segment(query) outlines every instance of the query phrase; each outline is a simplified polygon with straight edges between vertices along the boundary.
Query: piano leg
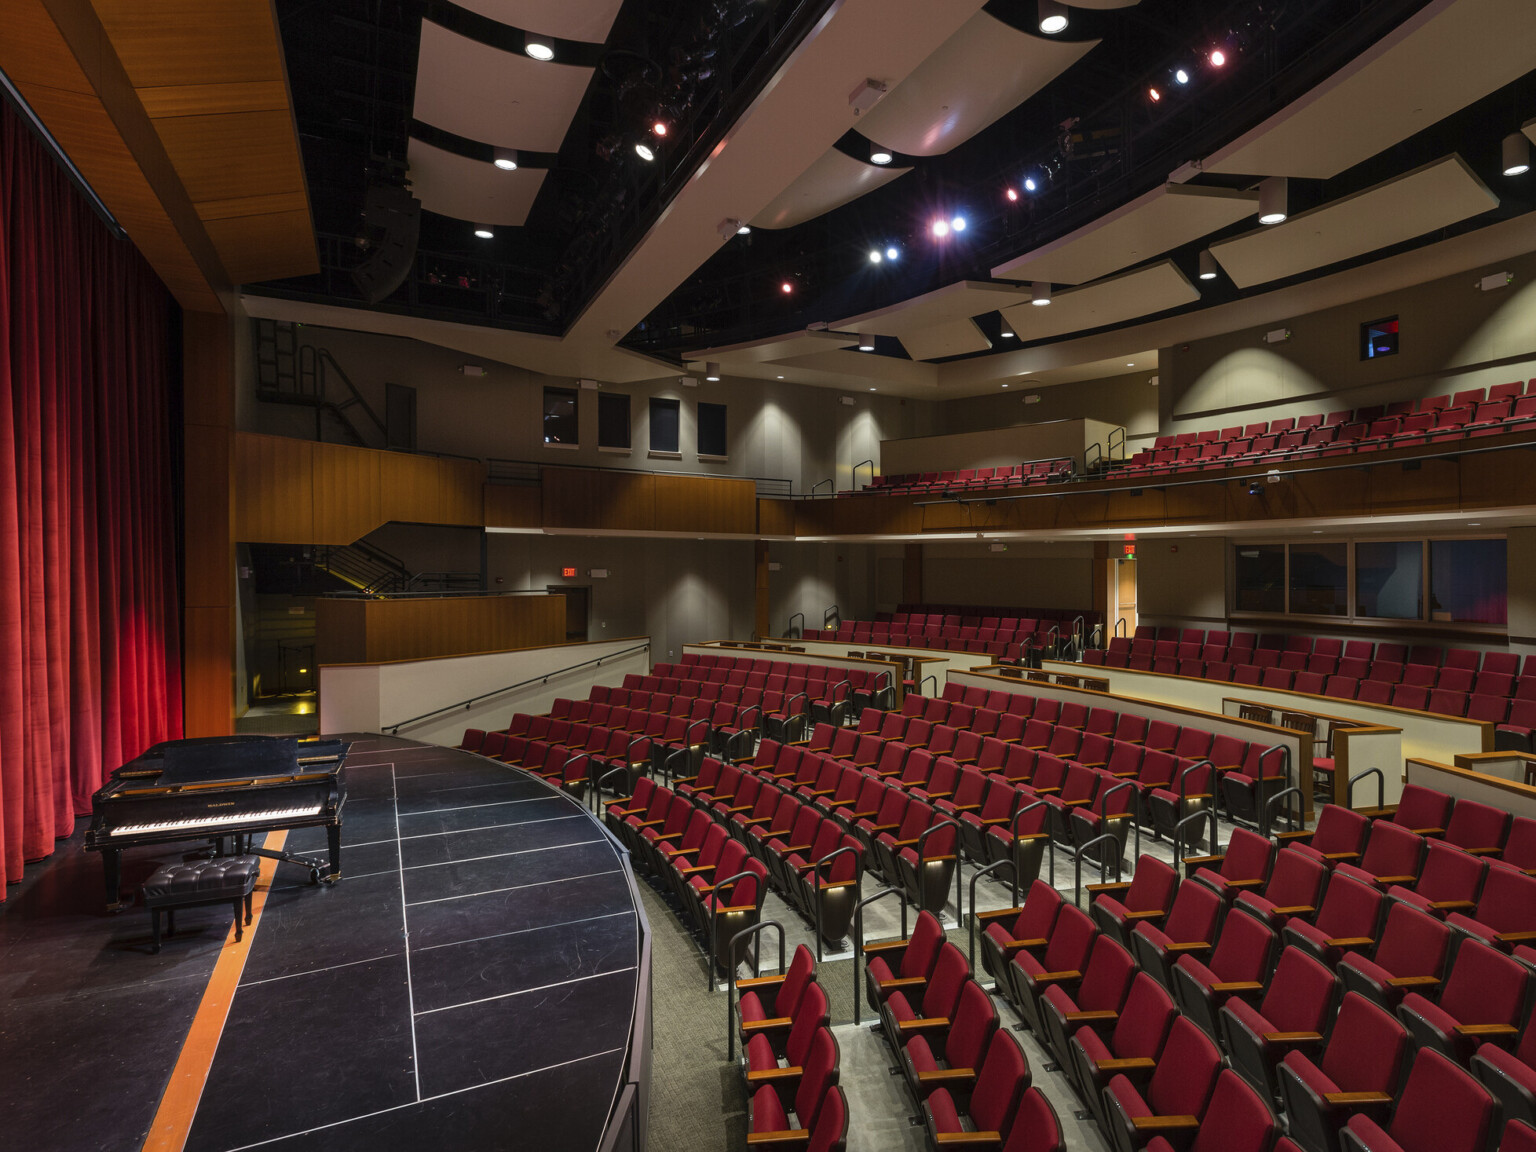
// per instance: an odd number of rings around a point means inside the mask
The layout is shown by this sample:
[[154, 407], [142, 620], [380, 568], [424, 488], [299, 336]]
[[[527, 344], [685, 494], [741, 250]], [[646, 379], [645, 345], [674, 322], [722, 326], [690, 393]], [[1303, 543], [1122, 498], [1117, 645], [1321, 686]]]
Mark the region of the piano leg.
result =
[[121, 912], [131, 906], [132, 901], [123, 901], [120, 894], [121, 876], [121, 849], [106, 848], [102, 850], [106, 897], [106, 907], [109, 912]]
[[332, 883], [340, 879], [341, 874], [340, 863], [341, 835], [341, 824], [337, 822], [327, 826], [328, 845], [330, 864], [330, 874], [324, 878], [327, 883]]

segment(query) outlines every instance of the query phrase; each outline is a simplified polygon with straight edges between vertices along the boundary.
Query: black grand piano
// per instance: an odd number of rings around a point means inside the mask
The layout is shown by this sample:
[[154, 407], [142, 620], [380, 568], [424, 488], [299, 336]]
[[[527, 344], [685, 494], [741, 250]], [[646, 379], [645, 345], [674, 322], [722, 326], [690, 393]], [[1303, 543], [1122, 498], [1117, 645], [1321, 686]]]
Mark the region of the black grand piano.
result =
[[[248, 735], [170, 741], [158, 744], [114, 771], [111, 778], [92, 798], [92, 820], [86, 836], [86, 847], [103, 853], [108, 908], [115, 911], [130, 905], [120, 899], [121, 851], [128, 847], [189, 841], [212, 841], [217, 853], [231, 837], [237, 850], [295, 863], [310, 870], [312, 881], [339, 879], [341, 815], [345, 800], [344, 761], [350, 744], [340, 740]], [[329, 861], [246, 845], [257, 833], [324, 825], [328, 834]]]

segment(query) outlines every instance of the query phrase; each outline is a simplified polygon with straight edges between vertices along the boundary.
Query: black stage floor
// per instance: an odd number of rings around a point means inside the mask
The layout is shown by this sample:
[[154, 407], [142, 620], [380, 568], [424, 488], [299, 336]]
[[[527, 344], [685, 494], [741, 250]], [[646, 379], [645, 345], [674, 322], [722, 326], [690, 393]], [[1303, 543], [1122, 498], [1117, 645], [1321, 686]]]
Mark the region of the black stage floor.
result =
[[[623, 1080], [640, 980], [641, 913], [618, 849], [577, 803], [524, 773], [457, 751], [379, 736], [361, 736], [348, 757], [341, 882], [316, 889], [298, 867], [279, 865], [185, 1142], [186, 1151], [394, 1149], [595, 1149]], [[112, 918], [101, 911], [100, 862], [75, 836], [0, 910], [0, 1131], [20, 1135], [29, 1152], [140, 1149], [230, 926], [225, 909], [185, 910], [160, 956], [148, 954], [148, 917], [140, 908]], [[144, 849], [125, 860], [125, 886], [135, 884], [175, 851]], [[289, 851], [324, 851], [323, 828], [289, 833]]]

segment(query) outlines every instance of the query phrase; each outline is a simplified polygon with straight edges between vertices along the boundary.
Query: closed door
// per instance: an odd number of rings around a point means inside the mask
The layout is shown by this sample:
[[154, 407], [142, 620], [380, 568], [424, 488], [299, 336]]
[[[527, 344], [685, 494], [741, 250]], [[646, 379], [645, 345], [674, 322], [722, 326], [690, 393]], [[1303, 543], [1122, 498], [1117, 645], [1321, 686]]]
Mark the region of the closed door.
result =
[[566, 638], [567, 642], [588, 640], [588, 620], [590, 593], [590, 586], [575, 586], [546, 586], [549, 593], [565, 596], [566, 620]]
[[1137, 625], [1137, 596], [1136, 561], [1134, 557], [1117, 559], [1116, 563], [1115, 584], [1117, 597], [1116, 620], [1121, 623], [1114, 629], [1117, 635], [1134, 636]]

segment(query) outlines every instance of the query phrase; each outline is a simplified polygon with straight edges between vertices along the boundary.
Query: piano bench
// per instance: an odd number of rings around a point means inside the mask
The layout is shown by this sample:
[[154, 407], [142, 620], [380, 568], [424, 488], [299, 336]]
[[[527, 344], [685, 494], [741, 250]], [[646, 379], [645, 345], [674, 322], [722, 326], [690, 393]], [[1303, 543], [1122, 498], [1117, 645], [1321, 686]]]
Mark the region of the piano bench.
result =
[[159, 953], [161, 946], [161, 911], [167, 912], [169, 936], [175, 934], [174, 915], [176, 908], [230, 903], [233, 907], [236, 941], [243, 939], [243, 924], [251, 921], [251, 899], [261, 862], [258, 856], [231, 856], [161, 866], [143, 885], [144, 902], [152, 917], [152, 952]]

